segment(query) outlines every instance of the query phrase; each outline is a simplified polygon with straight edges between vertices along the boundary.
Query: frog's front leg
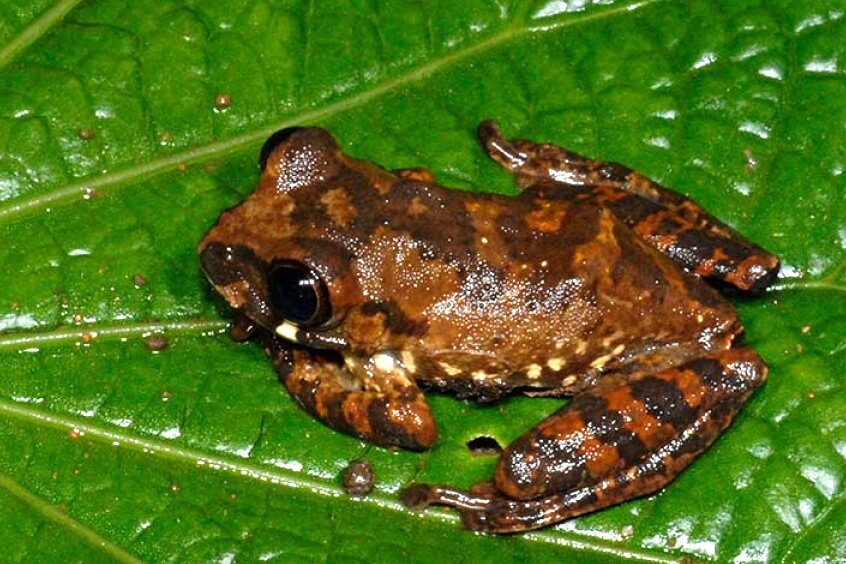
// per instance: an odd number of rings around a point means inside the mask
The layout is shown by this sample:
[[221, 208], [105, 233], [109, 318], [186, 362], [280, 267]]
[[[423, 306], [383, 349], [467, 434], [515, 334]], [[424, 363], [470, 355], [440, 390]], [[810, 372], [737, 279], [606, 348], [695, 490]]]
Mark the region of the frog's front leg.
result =
[[428, 449], [437, 440], [437, 428], [426, 399], [400, 362], [389, 353], [379, 353], [361, 362], [352, 357], [347, 357], [345, 366], [333, 353], [292, 348], [274, 339], [272, 345], [264, 344], [271, 356], [280, 379], [302, 407], [332, 428], [383, 446], [396, 446], [417, 450]]
[[701, 276], [726, 282], [742, 290], [762, 290], [775, 278], [780, 264], [777, 257], [747, 240], [727, 225], [711, 215], [692, 200], [661, 185], [649, 178], [620, 164], [592, 160], [553, 144], [504, 139], [498, 126], [492, 122], [483, 122], [477, 131], [480, 141], [492, 160], [515, 173], [520, 188], [534, 187], [550, 198], [560, 197], [594, 202], [607, 208], [631, 229], [678, 263]]
[[403, 500], [411, 507], [421, 508], [433, 503], [460, 508], [465, 526], [472, 530], [495, 533], [510, 533], [539, 528], [656, 491], [668, 483], [715, 440], [728, 425], [752, 392], [766, 377], [766, 366], [752, 349], [741, 348], [717, 352], [656, 373], [638, 372], [626, 376], [622, 385], [600, 387], [582, 394], [511, 444], [503, 453], [495, 475], [494, 488], [480, 488], [476, 494], [439, 486], [415, 485], [406, 490]]

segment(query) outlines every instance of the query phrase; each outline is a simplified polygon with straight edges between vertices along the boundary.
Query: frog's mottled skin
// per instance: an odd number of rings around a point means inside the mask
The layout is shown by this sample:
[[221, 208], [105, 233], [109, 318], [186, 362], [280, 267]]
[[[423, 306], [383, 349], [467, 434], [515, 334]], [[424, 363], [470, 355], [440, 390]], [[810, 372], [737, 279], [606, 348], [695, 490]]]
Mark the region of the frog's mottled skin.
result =
[[[660, 489], [715, 440], [767, 373], [758, 354], [738, 342], [742, 328], [732, 305], [701, 278], [752, 291], [763, 289], [777, 273], [778, 259], [742, 237], [689, 200], [620, 165], [591, 161], [554, 145], [505, 140], [492, 122], [479, 127], [479, 138], [490, 156], [515, 174], [522, 193], [515, 197], [452, 190], [436, 185], [430, 173], [419, 168], [392, 172], [344, 154], [328, 132], [314, 127], [288, 131], [269, 146], [259, 186], [242, 204], [224, 212], [200, 245], [202, 267], [212, 284], [242, 316], [234, 332], [240, 339], [259, 334], [286, 386], [303, 407], [332, 427], [379, 444], [425, 450], [437, 440], [436, 424], [418, 384], [487, 402], [513, 392], [575, 397], [568, 405], [545, 419], [504, 450], [493, 482], [464, 492], [438, 486], [413, 485], [403, 496], [409, 505], [445, 504], [460, 508], [467, 527], [486, 532], [513, 532], [540, 527]], [[331, 318], [320, 327], [298, 328], [275, 313], [268, 287], [268, 273], [281, 259], [306, 264], [325, 282], [331, 304]]]

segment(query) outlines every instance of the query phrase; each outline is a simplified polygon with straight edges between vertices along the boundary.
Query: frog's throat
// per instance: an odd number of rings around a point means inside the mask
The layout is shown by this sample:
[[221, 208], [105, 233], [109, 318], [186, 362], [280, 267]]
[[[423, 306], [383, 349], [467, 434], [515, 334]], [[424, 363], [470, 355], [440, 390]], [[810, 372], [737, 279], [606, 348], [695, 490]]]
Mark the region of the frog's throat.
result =
[[274, 330], [274, 333], [280, 337], [290, 342], [312, 348], [320, 349], [335, 350], [341, 351], [349, 348], [348, 342], [344, 339], [334, 335], [307, 330], [287, 320], [283, 320]]

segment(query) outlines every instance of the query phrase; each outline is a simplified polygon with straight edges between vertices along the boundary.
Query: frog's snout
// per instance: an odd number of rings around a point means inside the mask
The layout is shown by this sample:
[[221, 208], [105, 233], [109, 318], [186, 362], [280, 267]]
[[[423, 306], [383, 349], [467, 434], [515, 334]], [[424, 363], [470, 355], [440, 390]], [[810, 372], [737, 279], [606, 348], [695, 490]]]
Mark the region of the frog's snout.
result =
[[208, 280], [215, 286], [224, 286], [238, 280], [240, 276], [240, 272], [236, 265], [230, 260], [232, 253], [230, 248], [220, 243], [213, 242], [202, 246], [200, 253], [200, 263], [202, 271]]
[[211, 242], [201, 247], [200, 254], [200, 264], [205, 276], [231, 307], [244, 312], [252, 319], [267, 328], [273, 325], [272, 314], [267, 303], [266, 288], [256, 286], [256, 282], [264, 279], [261, 263], [250, 249], [240, 246], [230, 246], [215, 242]]

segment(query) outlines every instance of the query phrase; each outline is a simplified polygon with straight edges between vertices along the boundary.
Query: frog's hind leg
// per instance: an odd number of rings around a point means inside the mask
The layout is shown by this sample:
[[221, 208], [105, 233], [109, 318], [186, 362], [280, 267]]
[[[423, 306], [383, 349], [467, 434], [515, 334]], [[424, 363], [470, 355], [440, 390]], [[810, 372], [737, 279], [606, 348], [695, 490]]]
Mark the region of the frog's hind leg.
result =
[[459, 508], [466, 528], [493, 533], [511, 533], [543, 527], [586, 513], [654, 492], [667, 484], [713, 442], [728, 425], [752, 392], [766, 377], [766, 366], [752, 349], [742, 348], [714, 353], [656, 373], [641, 372], [628, 375], [625, 383], [602, 387], [584, 393], [511, 444], [503, 453], [495, 475], [495, 490], [481, 488], [476, 492], [464, 492], [440, 486], [415, 485], [406, 490], [403, 498], [409, 506], [421, 508], [431, 504], [440, 504]]
[[689, 270], [701, 276], [725, 282], [743, 290], [760, 291], [773, 281], [778, 272], [779, 262], [777, 257], [747, 240], [734, 230], [710, 214], [693, 201], [620, 164], [591, 160], [553, 144], [538, 144], [523, 140], [505, 140], [495, 122], [486, 121], [480, 125], [478, 131], [480, 142], [493, 160], [516, 174], [518, 185], [522, 188], [534, 187], [554, 199], [557, 193], [570, 199], [592, 201], [609, 209], [622, 221], [655, 247]]
[[387, 360], [388, 356], [377, 360], [365, 383], [350, 376], [340, 360], [327, 358], [324, 353], [302, 349], [293, 349], [277, 342], [268, 349], [281, 380], [301, 406], [317, 418], [333, 428], [382, 446], [396, 446], [416, 450], [428, 449], [437, 439], [436, 423], [427, 402], [413, 379], [406, 374], [400, 363]]

